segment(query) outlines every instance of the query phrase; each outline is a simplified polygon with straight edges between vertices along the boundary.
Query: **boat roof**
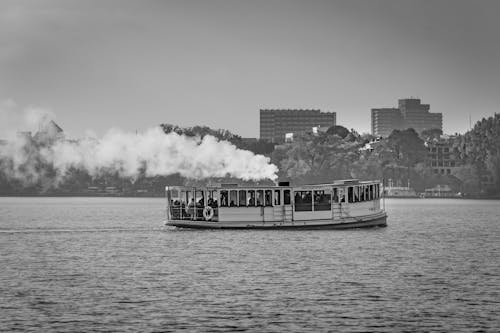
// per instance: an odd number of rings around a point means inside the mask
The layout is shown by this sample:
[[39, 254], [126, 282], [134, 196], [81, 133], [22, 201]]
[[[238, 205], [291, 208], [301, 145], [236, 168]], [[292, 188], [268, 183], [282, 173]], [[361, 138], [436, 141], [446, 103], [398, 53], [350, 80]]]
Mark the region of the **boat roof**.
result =
[[282, 188], [322, 188], [334, 186], [351, 185], [355, 185], [376, 184], [381, 182], [379, 180], [361, 181], [357, 179], [346, 179], [344, 180], [336, 180], [331, 183], [308, 184], [300, 185], [276, 185], [241, 185], [234, 183], [222, 183], [217, 185], [199, 186], [167, 186], [167, 188], [195, 188], [218, 189], [233, 189], [237, 188], [246, 189], [259, 189]]

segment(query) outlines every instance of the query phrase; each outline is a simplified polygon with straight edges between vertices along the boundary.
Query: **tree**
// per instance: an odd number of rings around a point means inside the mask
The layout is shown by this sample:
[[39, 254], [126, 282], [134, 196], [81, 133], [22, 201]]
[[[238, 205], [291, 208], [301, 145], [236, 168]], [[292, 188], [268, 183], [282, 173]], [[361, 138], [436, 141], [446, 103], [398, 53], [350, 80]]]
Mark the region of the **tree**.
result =
[[430, 129], [422, 131], [420, 135], [420, 136], [423, 140], [438, 139], [439, 139], [443, 132], [441, 129], [435, 128], [434, 129]]
[[336, 125], [329, 128], [326, 133], [330, 135], [336, 135], [343, 139], [351, 132], [346, 128], [345, 127], [338, 125]]

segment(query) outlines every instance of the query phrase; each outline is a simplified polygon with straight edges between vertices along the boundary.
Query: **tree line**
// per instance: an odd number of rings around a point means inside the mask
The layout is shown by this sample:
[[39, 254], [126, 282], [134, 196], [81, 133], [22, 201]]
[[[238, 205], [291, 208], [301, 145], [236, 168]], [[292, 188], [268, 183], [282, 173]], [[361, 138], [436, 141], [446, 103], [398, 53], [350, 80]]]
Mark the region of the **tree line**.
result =
[[[438, 139], [441, 133], [438, 129], [417, 133], [412, 129], [394, 130], [388, 138], [376, 138], [368, 134], [361, 134], [341, 126], [333, 126], [325, 132], [305, 133], [295, 136], [293, 142], [277, 144], [262, 140], [247, 140], [226, 130], [218, 130], [203, 126], [184, 128], [169, 124], [159, 125], [165, 133], [175, 132], [182, 135], [203, 137], [208, 135], [230, 142], [239, 148], [268, 156], [279, 169], [279, 179], [290, 181], [294, 184], [325, 183], [340, 179], [356, 178], [362, 180], [378, 179], [385, 182], [404, 186], [408, 184], [418, 192], [439, 185], [448, 185], [455, 191], [475, 196], [482, 195], [498, 196], [500, 192], [500, 114], [476, 122], [475, 127], [466, 133], [454, 137], [451, 147], [457, 161], [450, 174], [435, 174], [430, 166], [428, 148], [424, 142]], [[57, 184], [53, 182], [54, 172], [52, 166], [45, 163], [37, 152], [43, 148], [43, 144], [32, 142], [24, 148], [29, 152], [30, 160], [22, 167], [33, 168], [40, 171], [38, 179], [25, 180], [17, 179], [8, 174], [10, 162], [6, 157], [0, 158], [0, 194], [6, 195], [17, 194], [90, 194], [88, 188], [95, 188], [99, 191], [106, 188], [117, 188], [121, 194], [163, 195], [164, 185], [169, 184], [175, 185], [190, 184], [196, 185], [223, 181], [242, 182], [236, 179], [212, 179], [197, 181], [176, 175], [151, 177], [141, 174], [134, 179], [125, 179], [112, 172], [102, 174], [98, 177], [92, 177], [84, 171], [72, 168]]]

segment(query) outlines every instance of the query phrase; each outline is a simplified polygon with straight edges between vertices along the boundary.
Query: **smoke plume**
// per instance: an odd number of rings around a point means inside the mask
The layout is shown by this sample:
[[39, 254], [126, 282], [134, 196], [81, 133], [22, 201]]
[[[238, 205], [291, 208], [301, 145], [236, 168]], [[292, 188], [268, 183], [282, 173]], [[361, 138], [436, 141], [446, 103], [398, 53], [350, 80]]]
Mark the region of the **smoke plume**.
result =
[[[151, 176], [164, 176], [179, 174], [187, 178], [198, 179], [229, 176], [246, 180], [276, 179], [277, 167], [269, 162], [269, 158], [241, 149], [226, 141], [220, 141], [213, 136], [197, 137], [189, 137], [175, 133], [166, 134], [158, 126], [137, 134], [125, 132], [117, 129], [111, 129], [101, 139], [87, 138], [76, 140], [68, 140], [60, 137], [54, 138], [39, 135], [35, 138], [19, 135], [13, 140], [4, 141], [0, 146], [0, 172], [8, 178], [20, 180], [26, 183], [32, 183], [46, 177], [47, 172], [51, 173], [54, 180], [61, 180], [71, 168], [85, 171], [92, 176], [97, 176], [111, 172], [123, 177], [136, 178], [140, 175]], [[50, 166], [50, 172], [39, 165]]]

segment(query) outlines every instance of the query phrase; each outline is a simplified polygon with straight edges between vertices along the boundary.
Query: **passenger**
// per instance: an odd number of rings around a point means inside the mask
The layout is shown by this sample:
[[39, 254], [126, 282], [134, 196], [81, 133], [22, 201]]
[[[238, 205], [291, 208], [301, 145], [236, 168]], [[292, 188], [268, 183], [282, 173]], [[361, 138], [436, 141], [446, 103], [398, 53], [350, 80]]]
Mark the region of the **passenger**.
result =
[[230, 205], [230, 207], [235, 207], [236, 206], [234, 200], [231, 200]]
[[195, 210], [195, 204], [194, 199], [193, 197], [188, 205], [188, 215], [190, 216], [194, 216]]
[[255, 200], [253, 197], [249, 199], [248, 207], [249, 206], [255, 206]]

